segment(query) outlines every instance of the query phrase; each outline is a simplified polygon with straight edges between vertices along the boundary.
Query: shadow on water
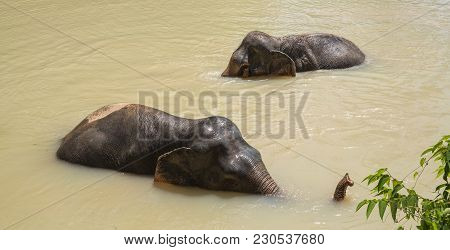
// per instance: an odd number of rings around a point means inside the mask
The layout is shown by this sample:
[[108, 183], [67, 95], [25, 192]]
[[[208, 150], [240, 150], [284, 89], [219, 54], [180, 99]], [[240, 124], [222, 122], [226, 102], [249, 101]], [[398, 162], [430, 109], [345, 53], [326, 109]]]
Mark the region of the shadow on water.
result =
[[147, 179], [152, 182], [153, 187], [168, 193], [172, 193], [181, 195], [186, 196], [196, 197], [209, 196], [213, 195], [223, 199], [244, 198], [253, 198], [260, 199], [262, 198], [266, 200], [277, 201], [287, 200], [288, 199], [287, 195], [283, 193], [283, 194], [275, 196], [271, 195], [263, 195], [247, 193], [241, 193], [229, 191], [224, 191], [210, 190], [197, 187], [193, 186], [179, 186], [168, 183], [153, 182], [154, 177], [153, 175], [128, 173], [126, 172], [103, 168], [99, 168], [66, 162], [59, 160], [65, 164], [61, 164], [67, 167], [67, 169], [76, 169], [76, 171], [94, 171], [98, 173], [104, 173], [107, 175], [91, 184], [94, 185], [112, 176], [117, 174], [121, 174], [125, 175], [129, 178], [143, 178]]
[[222, 191], [203, 189], [198, 187], [188, 186], [179, 186], [167, 183], [155, 183], [154, 181], [153, 186], [165, 192], [173, 193], [182, 195], [187, 196], [196, 197], [205, 196], [209, 196], [213, 195], [223, 199], [244, 198], [251, 198], [261, 200], [261, 199], [274, 202], [279, 202], [287, 199], [287, 197], [283, 195], [276, 196], [268, 195], [263, 195], [247, 193], [241, 193], [229, 191]]
[[154, 187], [165, 192], [178, 194], [186, 196], [190, 196], [194, 197], [214, 195], [220, 197], [220, 198], [229, 199], [240, 197], [245, 197], [250, 195], [252, 194], [245, 194], [233, 192], [218, 191], [212, 190], [203, 189], [198, 187], [188, 186], [179, 186], [167, 183], [153, 182], [153, 187]]

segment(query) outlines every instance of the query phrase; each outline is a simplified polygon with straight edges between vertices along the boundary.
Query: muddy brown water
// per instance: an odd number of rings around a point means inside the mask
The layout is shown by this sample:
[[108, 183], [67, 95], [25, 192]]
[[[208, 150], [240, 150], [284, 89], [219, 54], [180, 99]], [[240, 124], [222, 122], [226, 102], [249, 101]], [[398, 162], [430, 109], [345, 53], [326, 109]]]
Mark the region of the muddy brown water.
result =
[[[0, 157], [2, 161], [0, 179], [0, 227], [14, 229], [391, 229], [395, 226], [389, 221], [380, 222], [376, 211], [371, 219], [366, 220], [363, 212], [354, 214], [356, 204], [369, 193], [360, 180], [379, 167], [389, 167], [394, 175], [403, 176], [416, 166], [420, 152], [450, 130], [450, 40], [450, 7], [443, 1], [387, 1], [380, 5], [378, 1], [226, 1], [90, 1], [0, 0], [0, 107]], [[149, 105], [158, 100], [157, 108], [186, 117], [203, 117], [206, 110], [213, 114], [227, 116], [242, 128], [247, 141], [261, 152], [267, 168], [288, 195], [283, 199], [212, 191], [166, 185], [154, 185], [151, 177], [131, 175], [73, 165], [57, 160], [55, 155], [60, 139], [89, 113], [106, 104], [121, 102], [139, 103], [139, 98]], [[253, 30], [260, 30], [275, 35], [314, 32], [332, 33], [350, 39], [365, 52], [367, 59], [364, 65], [349, 69], [300, 73], [294, 78], [261, 78], [249, 80], [224, 78], [219, 75], [227, 65], [229, 57], [247, 32]], [[292, 127], [290, 98], [295, 97], [295, 108], [306, 92], [308, 97], [301, 113], [304, 129], [294, 122], [293, 133], [268, 133], [264, 128]], [[347, 171], [355, 181], [355, 186], [349, 189], [347, 199], [339, 205], [331, 201], [335, 185]], [[251, 93], [255, 99], [235, 97], [230, 101], [219, 95], [216, 103], [205, 101], [201, 110], [198, 97], [205, 93]], [[186, 91], [192, 95], [194, 104], [182, 100], [179, 105], [163, 95], [174, 94], [174, 90]], [[426, 173], [418, 185], [419, 191], [426, 192], [432, 189], [434, 181], [431, 173]], [[274, 103], [266, 103], [258, 97], [274, 96]]]

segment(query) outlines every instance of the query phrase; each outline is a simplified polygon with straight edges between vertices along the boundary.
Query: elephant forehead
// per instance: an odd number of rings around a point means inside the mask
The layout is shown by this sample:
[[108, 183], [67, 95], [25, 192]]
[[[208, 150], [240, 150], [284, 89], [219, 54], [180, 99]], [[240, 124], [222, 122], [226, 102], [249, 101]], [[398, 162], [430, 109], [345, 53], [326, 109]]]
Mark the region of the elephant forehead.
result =
[[88, 123], [101, 119], [116, 111], [117, 111], [131, 104], [127, 103], [116, 103], [118, 104], [113, 104], [105, 106], [95, 111], [87, 117], [86, 118], [88, 121]]

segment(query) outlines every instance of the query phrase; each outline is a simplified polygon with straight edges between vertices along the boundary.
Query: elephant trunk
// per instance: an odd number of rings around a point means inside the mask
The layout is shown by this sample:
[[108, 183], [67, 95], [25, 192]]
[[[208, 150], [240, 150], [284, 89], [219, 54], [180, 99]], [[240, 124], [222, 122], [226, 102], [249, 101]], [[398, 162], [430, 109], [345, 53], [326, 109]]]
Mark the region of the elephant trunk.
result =
[[261, 176], [258, 181], [259, 185], [258, 189], [259, 193], [269, 195], [276, 195], [281, 193], [281, 189], [279, 187], [266, 170], [265, 173], [261, 175]]

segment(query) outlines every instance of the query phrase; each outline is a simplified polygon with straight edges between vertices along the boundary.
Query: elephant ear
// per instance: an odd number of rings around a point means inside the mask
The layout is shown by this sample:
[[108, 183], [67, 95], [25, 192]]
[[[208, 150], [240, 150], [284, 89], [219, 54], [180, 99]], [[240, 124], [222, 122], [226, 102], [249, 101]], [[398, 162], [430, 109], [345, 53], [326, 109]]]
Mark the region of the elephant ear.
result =
[[286, 54], [282, 52], [278, 51], [272, 51], [270, 52], [271, 60], [270, 67], [269, 71], [271, 75], [291, 76], [295, 76], [296, 74], [296, 69], [294, 61]]
[[218, 176], [209, 174], [214, 169], [212, 165], [217, 162], [211, 150], [202, 150], [204, 151], [195, 150], [191, 148], [181, 147], [160, 156], [158, 159], [154, 177], [154, 182], [163, 182], [177, 185], [206, 187], [208, 182], [215, 180], [210, 180], [212, 176]]
[[192, 173], [189, 169], [192, 161], [193, 154], [193, 150], [189, 148], [182, 147], [161, 155], [158, 159], [154, 177], [154, 182], [162, 182], [180, 185], [195, 185], [195, 179]]
[[[250, 46], [248, 49], [248, 76], [253, 76], [268, 75], [269, 73], [269, 65], [271, 60], [270, 57], [270, 51], [262, 46]], [[244, 77], [246, 77], [245, 74]]]
[[288, 76], [296, 76], [296, 69], [294, 61], [286, 54], [280, 51], [270, 50], [262, 46], [251, 46], [248, 49], [249, 76], [267, 75]]

